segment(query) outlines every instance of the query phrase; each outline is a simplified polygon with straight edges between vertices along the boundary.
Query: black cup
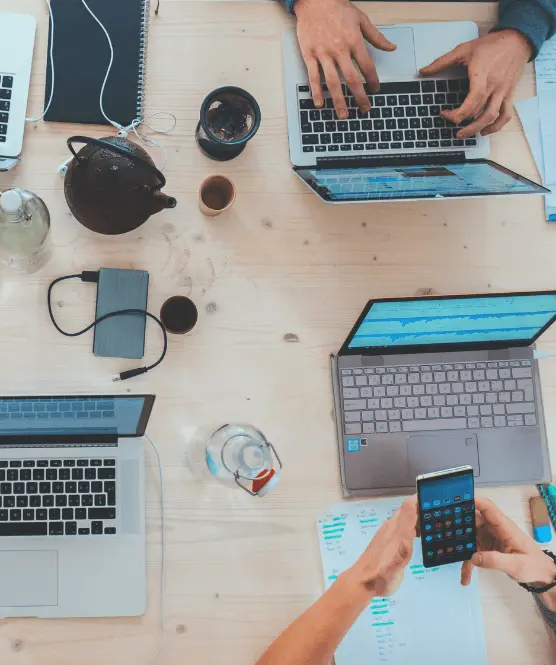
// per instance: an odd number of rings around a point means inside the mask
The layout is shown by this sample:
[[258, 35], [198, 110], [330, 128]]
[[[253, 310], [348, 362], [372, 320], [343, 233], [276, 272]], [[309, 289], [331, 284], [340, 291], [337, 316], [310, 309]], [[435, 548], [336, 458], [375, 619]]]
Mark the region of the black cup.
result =
[[261, 113], [259, 105], [252, 95], [243, 89], [232, 86], [227, 86], [216, 89], [205, 98], [201, 107], [200, 118], [196, 131], [196, 140], [202, 152], [207, 156], [218, 161], [226, 161], [237, 157], [244, 149], [247, 143], [255, 134], [259, 128], [261, 120]]
[[198, 317], [197, 307], [189, 298], [182, 296], [173, 296], [166, 300], [162, 306], [160, 313], [160, 318], [165, 328], [169, 333], [176, 334], [185, 334], [191, 331], [197, 323]]

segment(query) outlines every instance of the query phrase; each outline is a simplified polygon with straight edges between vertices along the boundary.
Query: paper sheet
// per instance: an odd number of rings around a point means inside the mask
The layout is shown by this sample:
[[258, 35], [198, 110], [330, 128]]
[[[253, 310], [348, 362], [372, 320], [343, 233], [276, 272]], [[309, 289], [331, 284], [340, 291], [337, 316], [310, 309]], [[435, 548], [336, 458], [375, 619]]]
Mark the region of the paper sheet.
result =
[[[375, 598], [354, 625], [340, 645], [335, 655], [336, 665], [406, 665], [419, 662], [429, 665], [487, 665], [487, 657], [477, 576], [468, 588], [460, 585], [460, 563], [427, 569], [423, 568], [420, 542], [416, 540], [413, 556], [399, 591], [390, 598]], [[360, 556], [380, 526], [400, 505], [402, 499], [381, 499], [372, 501], [346, 502], [333, 507], [317, 522], [326, 588]]]
[[544, 44], [536, 60], [535, 66], [538, 106], [538, 114], [542, 146], [544, 182], [545, 186], [552, 190], [552, 194], [546, 196], [546, 212], [548, 221], [556, 221], [556, 36]]
[[538, 97], [535, 97], [516, 102], [515, 107], [519, 117], [536, 165], [543, 182], [545, 181], [543, 148], [542, 144]]
[[556, 183], [556, 38], [552, 38], [543, 45], [535, 64], [538, 104], [544, 160], [544, 170], [547, 183]]

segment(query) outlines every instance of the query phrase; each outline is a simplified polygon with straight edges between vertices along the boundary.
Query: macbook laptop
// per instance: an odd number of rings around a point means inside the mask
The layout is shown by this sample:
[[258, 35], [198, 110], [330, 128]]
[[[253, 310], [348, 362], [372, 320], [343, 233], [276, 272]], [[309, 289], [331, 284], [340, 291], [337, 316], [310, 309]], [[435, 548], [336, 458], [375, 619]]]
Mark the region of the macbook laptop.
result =
[[348, 493], [414, 492], [416, 475], [463, 465], [472, 465], [477, 486], [548, 482], [551, 476], [537, 362], [534, 357], [534, 342], [556, 319], [556, 291], [379, 299], [368, 303], [333, 362], [333, 381], [343, 485]]
[[76, 617], [133, 616], [143, 614], [146, 603], [144, 458], [142, 439], [154, 402], [154, 395], [0, 397], [0, 616]]
[[547, 193], [545, 188], [487, 159], [489, 148], [488, 138], [479, 135], [463, 140], [455, 137], [461, 126], [454, 126], [440, 115], [441, 111], [459, 107], [468, 93], [469, 85], [464, 68], [451, 68], [435, 78], [420, 78], [419, 69], [456, 46], [479, 36], [477, 26], [474, 22], [440, 22], [396, 25], [380, 28], [389, 40], [397, 44], [397, 50], [389, 53], [367, 46], [378, 72], [381, 83], [379, 94], [368, 94], [372, 104], [370, 113], [361, 114], [345, 83], [343, 87], [348, 102], [349, 118], [341, 121], [335, 113], [331, 97], [325, 86], [325, 108], [317, 110], [312, 101], [306, 68], [300, 53], [294, 28], [283, 32], [283, 50], [290, 156], [295, 172], [320, 198], [329, 203], [454, 198], [516, 194]]
[[33, 55], [36, 26], [34, 17], [22, 14], [0, 13], [0, 171], [4, 171], [13, 167], [19, 160], [19, 156], [22, 150], [26, 111]]

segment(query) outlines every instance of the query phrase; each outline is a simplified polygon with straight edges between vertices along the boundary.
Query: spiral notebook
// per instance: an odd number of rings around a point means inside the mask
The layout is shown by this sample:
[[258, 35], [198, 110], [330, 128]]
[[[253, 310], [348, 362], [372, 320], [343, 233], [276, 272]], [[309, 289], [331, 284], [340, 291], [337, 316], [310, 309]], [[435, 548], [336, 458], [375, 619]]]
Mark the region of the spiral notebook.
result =
[[[51, 106], [45, 117], [47, 121], [95, 124], [108, 124], [100, 109], [100, 92], [110, 59], [110, 48], [105, 34], [80, 0], [50, 0], [54, 19], [54, 93]], [[96, 0], [88, 5], [107, 30], [113, 44], [114, 60], [103, 97], [104, 109], [109, 118], [125, 126], [142, 115], [143, 110], [147, 43], [150, 6], [149, 0]], [[50, 96], [52, 77], [49, 57], [45, 93], [45, 108]]]

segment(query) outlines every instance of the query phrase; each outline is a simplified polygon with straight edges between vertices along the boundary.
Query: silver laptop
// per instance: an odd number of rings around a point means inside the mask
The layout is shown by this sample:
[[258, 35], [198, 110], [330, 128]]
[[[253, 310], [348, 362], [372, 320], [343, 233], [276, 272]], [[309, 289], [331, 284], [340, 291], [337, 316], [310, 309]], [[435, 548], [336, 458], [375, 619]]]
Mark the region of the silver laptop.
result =
[[36, 29], [36, 22], [33, 16], [20, 14], [0, 13], [0, 171], [8, 170], [18, 163], [22, 148], [29, 87]]
[[368, 45], [368, 49], [377, 69], [381, 83], [380, 93], [369, 95], [373, 108], [366, 115], [360, 112], [347, 86], [343, 84], [349, 110], [349, 120], [341, 120], [335, 115], [331, 95], [325, 90], [325, 109], [316, 109], [312, 101], [306, 68], [300, 53], [294, 28], [283, 32], [283, 50], [290, 156], [296, 174], [327, 203], [454, 198], [508, 194], [547, 193], [546, 189], [521, 176], [486, 159], [489, 151], [488, 139], [479, 135], [464, 140], [455, 138], [459, 128], [440, 117], [441, 110], [458, 108], [467, 95], [469, 85], [464, 68], [451, 68], [436, 78], [421, 78], [418, 70], [456, 46], [478, 36], [477, 24], [470, 22], [440, 22], [396, 25], [379, 28], [399, 48], [387, 54]]
[[416, 475], [461, 465], [472, 465], [477, 486], [548, 482], [551, 476], [537, 362], [534, 358], [534, 342], [556, 319], [556, 291], [543, 292], [427, 297], [371, 300], [367, 305], [333, 362], [333, 380], [343, 485], [348, 493], [414, 492]]
[[142, 439], [154, 402], [154, 395], [0, 397], [0, 616], [77, 617], [134, 616], [144, 613], [146, 602], [144, 461]]

